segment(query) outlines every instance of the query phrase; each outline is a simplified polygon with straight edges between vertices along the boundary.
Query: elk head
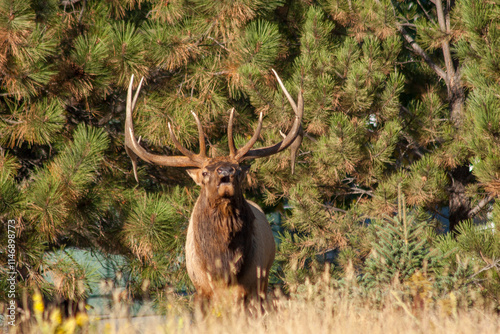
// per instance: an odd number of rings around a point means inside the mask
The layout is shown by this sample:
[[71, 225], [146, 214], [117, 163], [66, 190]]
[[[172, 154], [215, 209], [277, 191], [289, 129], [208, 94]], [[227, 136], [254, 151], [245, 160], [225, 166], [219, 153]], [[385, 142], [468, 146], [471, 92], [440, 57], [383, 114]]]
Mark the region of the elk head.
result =
[[263, 114], [260, 114], [257, 127], [251, 139], [241, 148], [236, 148], [233, 137], [233, 129], [234, 107], [231, 111], [228, 126], [228, 133], [229, 155], [224, 157], [208, 158], [206, 152], [205, 137], [201, 123], [197, 115], [191, 111], [198, 128], [200, 153], [196, 154], [182, 146], [174, 134], [170, 122], [168, 126], [170, 135], [175, 146], [183, 155], [179, 156], [169, 156], [153, 154], [146, 151], [135, 138], [132, 116], [143, 81], [142, 78], [133, 99], [132, 97], [133, 74], [131, 78], [128, 90], [126, 108], [125, 137], [125, 149], [132, 161], [135, 178], [138, 182], [137, 169], [137, 157], [147, 162], [163, 166], [180, 167], [189, 167], [188, 172], [197, 184], [214, 194], [218, 194], [221, 198], [234, 196], [241, 192], [240, 185], [242, 177], [245, 173], [246, 169], [240, 165], [241, 161], [270, 156], [284, 150], [290, 146], [294, 148], [292, 152], [292, 173], [293, 169], [295, 154], [302, 140], [302, 128], [301, 123], [304, 107], [301, 91], [296, 104], [288, 92], [276, 72], [272, 70], [280, 86], [292, 107], [295, 114], [294, 122], [288, 134], [278, 143], [267, 147], [251, 149], [258, 139], [262, 128]]

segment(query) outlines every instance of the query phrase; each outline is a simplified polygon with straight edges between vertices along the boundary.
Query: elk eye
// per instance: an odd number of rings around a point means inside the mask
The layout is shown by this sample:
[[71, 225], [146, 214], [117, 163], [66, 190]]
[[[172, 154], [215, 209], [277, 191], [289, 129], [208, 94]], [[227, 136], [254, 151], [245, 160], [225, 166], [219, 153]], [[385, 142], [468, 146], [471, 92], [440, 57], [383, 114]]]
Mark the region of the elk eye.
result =
[[208, 175], [208, 172], [202, 172], [202, 176], [205, 177]]

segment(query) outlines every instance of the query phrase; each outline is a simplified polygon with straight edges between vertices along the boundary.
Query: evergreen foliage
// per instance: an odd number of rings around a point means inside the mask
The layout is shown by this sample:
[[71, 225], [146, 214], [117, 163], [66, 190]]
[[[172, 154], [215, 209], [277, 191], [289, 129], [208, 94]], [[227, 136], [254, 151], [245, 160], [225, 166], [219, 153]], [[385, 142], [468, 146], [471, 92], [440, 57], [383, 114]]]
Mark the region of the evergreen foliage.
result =
[[499, 274], [500, 258], [500, 240], [498, 229], [491, 225], [478, 225], [474, 224], [470, 221], [465, 221], [459, 225], [457, 232], [458, 234], [455, 239], [451, 234], [438, 236], [435, 240], [435, 246], [444, 255], [443, 270], [439, 274], [440, 279], [438, 282], [440, 288], [447, 292], [461, 289], [465, 289], [471, 286], [478, 287], [481, 294], [498, 303], [500, 296], [500, 278]]
[[437, 265], [434, 262], [438, 259], [433, 255], [430, 248], [430, 244], [426, 237], [425, 233], [426, 221], [418, 221], [416, 215], [411, 213], [407, 216], [405, 201], [404, 197], [400, 195], [398, 199], [399, 203], [398, 217], [388, 218], [381, 222], [375, 222], [372, 226], [374, 238], [372, 252], [366, 261], [365, 273], [363, 280], [368, 287], [378, 284], [389, 284], [403, 282], [408, 282], [413, 275], [422, 270], [428, 271]]
[[[43, 278], [48, 259], [43, 254], [66, 247], [86, 248], [108, 254], [122, 254], [128, 259], [131, 295], [143, 294], [145, 285], [153, 298], [164, 293], [166, 287], [190, 290], [183, 263], [184, 236], [197, 190], [183, 170], [139, 163], [139, 185], [135, 182], [123, 144], [125, 89], [132, 74], [146, 79], [133, 119], [142, 145], [157, 154], [178, 154], [168, 134], [168, 121], [183, 145], [197, 152], [197, 128], [189, 111], [196, 110], [206, 132], [211, 156], [228, 154], [226, 130], [230, 107], [236, 108], [235, 141], [239, 146], [253, 133], [259, 112], [264, 113], [264, 125], [257, 146], [275, 144], [290, 127], [293, 113], [269, 70], [275, 67], [292, 96], [302, 89], [305, 101], [304, 140], [298, 153], [295, 174], [291, 176], [288, 152], [250, 162], [247, 195], [270, 211], [283, 213], [276, 273], [286, 288], [312, 277], [327, 262], [333, 262], [332, 274], [339, 278], [350, 270], [379, 282], [408, 278], [424, 261], [433, 262], [430, 244], [424, 242], [424, 226], [443, 230], [443, 220], [460, 236], [439, 240], [437, 248], [472, 259], [484, 258], [480, 265], [492, 267], [479, 273], [473, 265], [466, 268], [451, 260], [446, 278], [461, 270], [465, 276], [488, 280], [488, 289], [497, 290], [491, 282], [498, 267], [497, 236], [460, 238], [480, 232], [459, 222], [473, 220], [500, 224], [500, 142], [499, 83], [500, 11], [496, 1], [467, 0], [456, 2], [431, 1], [341, 0], [311, 1], [209, 0], [46, 1], [0, 0], [0, 218], [2, 226], [0, 255], [5, 253], [7, 220], [15, 219], [19, 289], [57, 291]], [[407, 219], [395, 216], [399, 186], [411, 213]], [[382, 260], [396, 264], [381, 274]], [[0, 273], [5, 273], [5, 256], [0, 256]], [[57, 292], [67, 298], [77, 298], [67, 290]], [[72, 266], [62, 261], [61, 274]], [[86, 281], [84, 269], [77, 276]], [[0, 289], [0, 298], [5, 299], [5, 289]]]

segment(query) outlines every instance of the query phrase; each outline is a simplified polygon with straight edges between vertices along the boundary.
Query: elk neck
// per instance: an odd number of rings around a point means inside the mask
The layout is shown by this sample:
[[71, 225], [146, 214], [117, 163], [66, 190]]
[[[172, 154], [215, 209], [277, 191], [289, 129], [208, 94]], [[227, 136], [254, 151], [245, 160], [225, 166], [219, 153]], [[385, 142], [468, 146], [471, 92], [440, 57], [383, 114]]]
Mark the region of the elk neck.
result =
[[243, 274], [245, 265], [252, 256], [252, 237], [254, 226], [254, 216], [250, 207], [240, 192], [229, 198], [210, 198], [204, 195], [202, 191], [193, 215], [193, 225], [196, 251], [202, 257], [205, 268], [213, 277], [225, 280], [230, 280]]

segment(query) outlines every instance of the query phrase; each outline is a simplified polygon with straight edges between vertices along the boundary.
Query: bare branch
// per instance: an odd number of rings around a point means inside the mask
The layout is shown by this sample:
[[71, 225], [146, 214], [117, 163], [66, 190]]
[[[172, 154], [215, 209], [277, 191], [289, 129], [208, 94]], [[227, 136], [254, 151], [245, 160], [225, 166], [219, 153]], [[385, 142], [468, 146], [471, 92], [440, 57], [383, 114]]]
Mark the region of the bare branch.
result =
[[62, 2], [61, 0], [61, 5], [65, 6], [72, 5], [81, 1], [82, 0], [63, 0]]
[[471, 218], [475, 216], [478, 213], [489, 203], [494, 199], [494, 196], [490, 194], [485, 198], [480, 201], [475, 207], [468, 212], [468, 217]]
[[363, 194], [372, 197], [374, 196], [373, 191], [369, 190], [362, 189], [357, 187], [351, 187], [352, 192], [350, 193], [355, 194]]
[[442, 1], [440, 0], [435, 0], [434, 3], [435, 3], [437, 12], [438, 20], [439, 25], [442, 32], [446, 32], [446, 25], [443, 7], [442, 5]]
[[[447, 79], [446, 81], [449, 91], [450, 89], [451, 79], [455, 77], [455, 70], [452, 59], [450, 47], [449, 40], [445, 39], [442, 43], [443, 57], [444, 57], [447, 75]], [[445, 19], [449, 20], [448, 13], [446, 16], [443, 8], [441, 0], [435, 0], [435, 2], [439, 25], [442, 32], [447, 35], [449, 34], [449, 22]]]
[[324, 208], [330, 211], [338, 212], [343, 213], [344, 213], [344, 214], [348, 212], [348, 211], [335, 207], [334, 207], [331, 205], [323, 205]]
[[495, 259], [497, 260], [493, 260], [492, 263], [489, 264], [484, 267], [474, 274], [469, 277], [469, 279], [471, 279], [483, 272], [488, 270], [494, 268], [498, 271], [500, 269], [498, 269], [500, 265], [500, 259]]
[[425, 9], [422, 4], [420, 0], [417, 0], [417, 2], [425, 14], [428, 20], [432, 22], [432, 23], [436, 23], [435, 22], [433, 19]]
[[348, 195], [366, 195], [370, 197], [372, 197], [374, 196], [373, 191], [369, 190], [362, 189], [357, 187], [349, 187], [348, 189], [351, 191], [346, 191], [342, 193], [338, 193], [335, 195], [339, 195], [343, 196]]
[[429, 65], [440, 78], [446, 81], [447, 81], [447, 75], [445, 71], [444, 71], [435, 63], [432, 60], [420, 46], [408, 33], [404, 28], [404, 27], [398, 24], [398, 29], [404, 38], [418, 55], [423, 58], [425, 62]]
[[447, 3], [445, 15], [446, 29], [448, 33], [451, 29], [451, 24], [450, 15], [451, 7], [452, 5], [450, 0], [447, 0]]
[[8, 124], [15, 125], [22, 124], [25, 122], [23, 121], [16, 121], [8, 119], [2, 118], [0, 118], [0, 119]]
[[83, 18], [83, 14], [86, 8], [86, 4], [87, 0], [83, 0], [82, 8], [80, 12], [78, 20], [79, 24], [81, 24]]
[[[399, 23], [396, 23], [397, 28], [407, 42], [411, 47], [415, 53], [421, 57], [434, 71], [439, 77], [445, 81], [448, 86], [449, 83], [447, 73], [436, 64], [423, 49], [410, 35], [406, 30], [403, 24]], [[396, 10], [393, 4], [394, 17], [397, 17]]]
[[209, 39], [213, 41], [222, 48], [227, 51], [231, 51], [221, 43], [214, 39], [213, 37], [209, 36], [208, 35], [208, 39]]

